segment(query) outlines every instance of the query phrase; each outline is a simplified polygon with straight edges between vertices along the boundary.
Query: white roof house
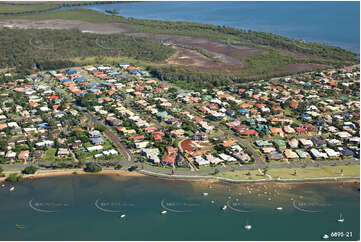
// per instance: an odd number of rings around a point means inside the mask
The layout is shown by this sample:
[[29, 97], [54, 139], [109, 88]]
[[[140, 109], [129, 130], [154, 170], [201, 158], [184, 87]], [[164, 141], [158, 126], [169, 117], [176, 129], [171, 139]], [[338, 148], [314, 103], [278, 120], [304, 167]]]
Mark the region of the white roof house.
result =
[[198, 157], [194, 157], [196, 158], [194, 159], [197, 164], [200, 165], [209, 165], [210, 163], [209, 161], [205, 159], [201, 156], [196, 156]]
[[208, 154], [207, 153], [206, 158], [210, 163], [214, 164], [218, 164], [219, 163], [223, 161], [219, 158], [217, 157], [214, 157], [212, 154]]
[[311, 155], [315, 158], [322, 158], [327, 159], [328, 157], [329, 156], [325, 153], [321, 152], [318, 150], [314, 148], [313, 147], [310, 151]]
[[222, 159], [229, 162], [234, 161], [235, 161], [237, 160], [233, 157], [223, 153], [218, 155], [221, 159]]
[[103, 151], [102, 153], [107, 156], [110, 155], [118, 155], [118, 151], [117, 151], [114, 149], [109, 149], [111, 150]]
[[90, 152], [94, 151], [103, 150], [104, 147], [102, 145], [99, 145], [95, 146], [87, 147], [87, 150]]
[[340, 153], [335, 151], [334, 150], [329, 148], [325, 148], [324, 150], [330, 158], [332, 158], [339, 157], [340, 155]]

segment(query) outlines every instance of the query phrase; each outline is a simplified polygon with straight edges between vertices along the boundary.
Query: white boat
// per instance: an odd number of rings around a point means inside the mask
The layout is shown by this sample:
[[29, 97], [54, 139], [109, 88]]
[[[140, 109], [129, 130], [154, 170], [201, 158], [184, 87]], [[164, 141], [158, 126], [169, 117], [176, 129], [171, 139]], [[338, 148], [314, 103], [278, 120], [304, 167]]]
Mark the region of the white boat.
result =
[[5, 187], [5, 184], [2, 184], [2, 187]]
[[344, 219], [341, 212], [339, 219], [338, 218], [337, 222], [342, 223], [344, 222]]
[[204, 192], [203, 194], [202, 192], [202, 196], [208, 196], [208, 193]]
[[166, 214], [167, 212], [168, 211], [165, 210], [161, 211], [161, 214]]
[[12, 187], [8, 190], [10, 191], [14, 191], [15, 189], [15, 187]]
[[248, 224], [244, 226], [244, 229], [247, 230], [251, 230], [252, 228], [252, 226]]
[[225, 210], [227, 209], [227, 205], [225, 205], [220, 209]]
[[126, 216], [127, 215], [123, 214], [119, 217], [121, 218], [125, 218]]
[[284, 208], [280, 207], [275, 208], [280, 211], [280, 210], [284, 210], [282, 209]]
[[326, 234], [324, 234], [322, 238], [324, 239], [328, 239], [330, 237]]
[[216, 202], [213, 200], [210, 202], [213, 204]]

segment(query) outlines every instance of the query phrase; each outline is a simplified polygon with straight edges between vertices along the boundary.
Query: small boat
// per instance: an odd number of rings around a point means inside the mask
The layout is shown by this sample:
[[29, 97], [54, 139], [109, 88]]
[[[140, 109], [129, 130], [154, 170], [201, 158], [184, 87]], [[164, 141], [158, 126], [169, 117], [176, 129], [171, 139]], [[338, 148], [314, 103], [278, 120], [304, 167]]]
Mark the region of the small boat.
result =
[[5, 187], [5, 184], [2, 184], [2, 187]]
[[125, 218], [126, 216], [127, 215], [123, 214], [119, 217], [121, 218]]
[[208, 196], [208, 193], [204, 192], [203, 194], [202, 192], [202, 196]]
[[324, 234], [322, 238], [324, 239], [328, 239], [330, 237], [326, 234]]
[[168, 211], [165, 210], [161, 211], [161, 213], [162, 215], [168, 213], [166, 212]]
[[220, 209], [225, 210], [227, 209], [227, 205], [225, 205]]
[[280, 210], [279, 211], [284, 209], [281, 207], [277, 207], [276, 210]]
[[251, 230], [252, 228], [252, 226], [248, 224], [244, 226], [244, 229], [247, 230]]
[[344, 222], [344, 219], [341, 212], [339, 219], [338, 218], [337, 222], [342, 223]]
[[14, 191], [15, 189], [15, 187], [12, 187], [8, 190], [10, 191]]
[[213, 204], [216, 202], [213, 200], [210, 202]]

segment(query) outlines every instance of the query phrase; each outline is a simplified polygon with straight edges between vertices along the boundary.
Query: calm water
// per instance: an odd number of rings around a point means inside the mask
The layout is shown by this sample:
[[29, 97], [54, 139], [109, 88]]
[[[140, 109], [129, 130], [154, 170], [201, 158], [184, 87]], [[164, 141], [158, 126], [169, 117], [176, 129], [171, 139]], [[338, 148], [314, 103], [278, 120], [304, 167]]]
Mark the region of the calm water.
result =
[[137, 3], [93, 5], [86, 7], [94, 10], [103, 11], [107, 9], [118, 9], [121, 16], [147, 19], [179, 21], [186, 21], [219, 25], [224, 25], [244, 29], [250, 29], [258, 31], [270, 32], [293, 38], [302, 39], [308, 41], [314, 41], [342, 47], [353, 51], [360, 54], [360, 2], [137, 2]]
[[[0, 187], [0, 226], [1, 240], [320, 240], [325, 233], [338, 232], [352, 232], [352, 240], [359, 240], [360, 217], [359, 194], [356, 184], [332, 183], [328, 184], [266, 185], [213, 183], [210, 188], [208, 184], [197, 181], [175, 181], [146, 177], [125, 178], [114, 175], [75, 175], [60, 177], [35, 179], [16, 186], [16, 190], [10, 193], [8, 185], [4, 188]], [[341, 211], [346, 221], [342, 225], [336, 222]], [[247, 222], [253, 226], [252, 230], [246, 231], [243, 227]], [[233, 209], [222, 210], [219, 208], [228, 203]], [[166, 214], [161, 216], [162, 206], [171, 210]], [[16, 224], [24, 225], [26, 229], [17, 229]], [[202, 192], [208, 192], [209, 196], [202, 196]], [[122, 220], [120, 214], [127, 214]], [[281, 206], [283, 210], [275, 210]]]

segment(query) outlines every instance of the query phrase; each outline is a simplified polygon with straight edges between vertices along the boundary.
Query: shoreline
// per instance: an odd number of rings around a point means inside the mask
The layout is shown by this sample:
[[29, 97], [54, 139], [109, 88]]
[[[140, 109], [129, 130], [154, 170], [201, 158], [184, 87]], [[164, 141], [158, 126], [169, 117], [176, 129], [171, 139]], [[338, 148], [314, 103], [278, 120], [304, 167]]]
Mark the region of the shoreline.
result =
[[[236, 184], [240, 184], [242, 183], [247, 184], [251, 183], [255, 184], [270, 183], [294, 184], [307, 183], [322, 183], [339, 182], [356, 183], [360, 183], [360, 177], [332, 177], [314, 178], [292, 179], [278, 179], [241, 180], [236, 180], [214, 176], [192, 176], [170, 175], [162, 174], [141, 170], [130, 172], [124, 169], [120, 170], [109, 169], [105, 169], [98, 173], [93, 173], [85, 172], [81, 169], [72, 169], [70, 170], [61, 170], [45, 171], [41, 171], [35, 174], [27, 175], [22, 176], [25, 179], [30, 179], [47, 178], [60, 176], [79, 175], [86, 175], [84, 174], [93, 175], [115, 175], [127, 177], [145, 177], [147, 176], [176, 181], [176, 180], [191, 181], [195, 181], [209, 183], [224, 182]], [[0, 182], [5, 182], [6, 177], [1, 177]]]

